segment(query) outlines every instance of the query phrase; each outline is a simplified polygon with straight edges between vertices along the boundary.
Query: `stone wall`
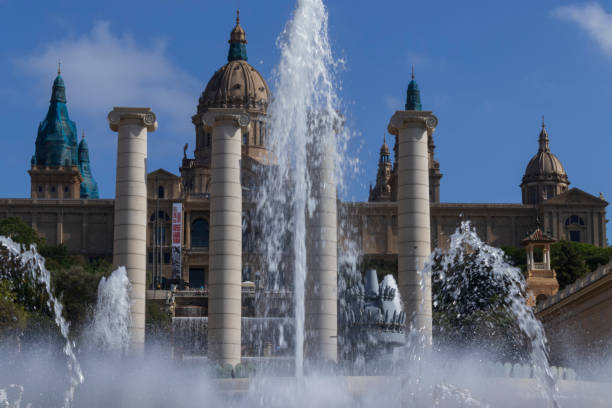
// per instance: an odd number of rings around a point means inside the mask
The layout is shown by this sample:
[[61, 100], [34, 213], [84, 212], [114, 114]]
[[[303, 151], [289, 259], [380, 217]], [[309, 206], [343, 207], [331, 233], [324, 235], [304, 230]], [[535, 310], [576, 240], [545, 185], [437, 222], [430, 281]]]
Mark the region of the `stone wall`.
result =
[[[474, 204], [432, 203], [430, 208], [432, 249], [438, 247], [444, 248], [448, 247], [450, 237], [455, 231], [462, 219], [470, 220], [474, 226], [481, 239], [494, 246], [520, 246], [520, 241], [535, 228], [537, 215], [536, 207], [517, 204]], [[348, 223], [359, 241], [364, 255], [374, 257], [397, 254], [397, 210], [396, 203], [344, 203], [344, 211], [350, 219]]]
[[601, 266], [597, 270], [564, 289], [537, 306], [535, 310], [537, 317], [542, 321], [549, 341], [551, 363], [575, 368], [580, 375], [587, 379], [596, 378], [607, 370], [607, 379], [610, 379], [609, 367], [601, 366], [611, 362], [602, 361], [602, 356], [609, 356], [612, 349], [612, 322], [609, 318], [612, 314], [612, 261], [606, 265]]
[[18, 217], [38, 231], [50, 245], [65, 244], [70, 253], [82, 255], [89, 258], [104, 258], [110, 261], [112, 259], [113, 245], [114, 200], [84, 200], [76, 199], [72, 200], [34, 199], [0, 199], [0, 218]]

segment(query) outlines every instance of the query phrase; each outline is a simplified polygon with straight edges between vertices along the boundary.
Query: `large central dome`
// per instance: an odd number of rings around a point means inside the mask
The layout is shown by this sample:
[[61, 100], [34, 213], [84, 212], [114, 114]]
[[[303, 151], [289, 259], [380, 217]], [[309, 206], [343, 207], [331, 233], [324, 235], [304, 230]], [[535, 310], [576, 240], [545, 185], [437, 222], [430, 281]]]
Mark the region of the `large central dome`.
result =
[[198, 113], [202, 113], [208, 108], [242, 108], [252, 112], [257, 112], [265, 114], [270, 98], [269, 88], [260, 73], [247, 62], [246, 43], [246, 36], [238, 17], [234, 28], [231, 33], [229, 43], [228, 63], [216, 71], [208, 83], [199, 100]]

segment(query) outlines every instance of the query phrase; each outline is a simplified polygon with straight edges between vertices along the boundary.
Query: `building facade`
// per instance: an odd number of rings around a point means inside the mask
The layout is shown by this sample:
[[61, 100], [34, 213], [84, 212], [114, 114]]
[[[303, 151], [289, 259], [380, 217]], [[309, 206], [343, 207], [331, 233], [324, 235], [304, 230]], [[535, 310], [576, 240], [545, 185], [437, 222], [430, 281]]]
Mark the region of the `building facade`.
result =
[[[211, 134], [200, 118], [211, 108], [237, 108], [246, 110], [251, 120], [249, 131], [242, 131], [241, 181], [243, 193], [243, 214], [248, 214], [254, 204], [252, 190], [256, 188], [258, 167], [268, 164], [269, 153], [266, 147], [266, 115], [271, 93], [261, 74], [248, 63], [246, 34], [238, 19], [230, 35], [227, 63], [214, 73], [200, 97], [193, 118], [195, 141], [192, 156], [187, 143], [176, 173], [162, 168], [147, 174], [148, 215], [147, 242], [147, 270], [152, 287], [167, 286], [168, 282], [184, 283], [192, 288], [205, 288], [208, 281], [209, 259]], [[113, 220], [113, 199], [98, 199], [98, 189], [89, 166], [89, 152], [84, 137], [77, 146], [76, 124], [68, 116], [64, 81], [59, 72], [53, 84], [49, 111], [39, 127], [29, 173], [31, 177], [31, 199], [0, 199], [0, 217], [18, 216], [34, 227], [52, 244], [65, 244], [71, 252], [91, 257], [112, 258]], [[432, 133], [428, 138], [431, 232], [432, 247], [445, 247], [461, 218], [470, 220], [483, 240], [494, 246], [520, 246], [521, 240], [539, 224], [546, 233], [556, 240], [572, 240], [606, 247], [606, 201], [576, 188], [569, 189], [569, 179], [559, 159], [551, 152], [548, 132], [543, 123], [538, 142], [538, 151], [529, 161], [521, 181], [522, 202], [509, 204], [440, 203], [441, 165], [435, 158], [435, 146]], [[347, 214], [365, 258], [396, 262], [398, 249], [397, 236], [397, 139], [392, 154], [385, 135], [374, 184], [370, 189], [368, 202], [339, 202], [341, 212]], [[181, 270], [173, 275], [172, 256], [172, 210], [175, 203], [182, 205], [180, 243]], [[249, 240], [249, 226], [246, 220], [243, 229], [243, 281], [254, 281], [256, 261]], [[413, 73], [406, 95], [406, 110], [422, 110], [421, 94]]]

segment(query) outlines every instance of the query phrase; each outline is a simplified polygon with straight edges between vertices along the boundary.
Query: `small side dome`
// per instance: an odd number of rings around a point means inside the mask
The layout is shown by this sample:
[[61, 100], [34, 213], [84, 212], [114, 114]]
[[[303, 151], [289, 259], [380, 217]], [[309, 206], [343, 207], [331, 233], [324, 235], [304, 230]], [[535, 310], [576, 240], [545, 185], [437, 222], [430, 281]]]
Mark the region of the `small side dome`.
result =
[[539, 149], [535, 156], [528, 163], [523, 179], [523, 183], [527, 183], [533, 181], [557, 181], [567, 183], [569, 183], [566, 172], [560, 160], [550, 151], [548, 134], [543, 123], [539, 138]]

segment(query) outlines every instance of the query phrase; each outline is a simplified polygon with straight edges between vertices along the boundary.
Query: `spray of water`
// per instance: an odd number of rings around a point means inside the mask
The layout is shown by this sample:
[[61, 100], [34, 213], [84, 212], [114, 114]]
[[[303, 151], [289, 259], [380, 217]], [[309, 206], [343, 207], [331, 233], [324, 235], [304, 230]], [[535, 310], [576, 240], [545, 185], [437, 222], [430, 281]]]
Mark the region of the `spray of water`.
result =
[[98, 287], [98, 294], [96, 307], [88, 335], [90, 340], [88, 344], [93, 345], [96, 350], [122, 353], [128, 350], [130, 335], [130, 300], [129, 296], [130, 284], [125, 267], [120, 267], [107, 278], [102, 277]]
[[[432, 256], [432, 261], [426, 265], [424, 273], [430, 274], [434, 272], [433, 268], [437, 268], [436, 281], [440, 288], [439, 292], [434, 298], [434, 309], [446, 304], [459, 305], [463, 311], [484, 306], [494, 298], [498, 299], [497, 304], [511, 315], [513, 320], [530, 343], [530, 358], [533, 368], [534, 376], [548, 407], [558, 407], [555, 395], [557, 391], [555, 380], [549, 365], [546, 345], [547, 341], [543, 327], [525, 301], [525, 281], [520, 270], [508, 264], [502, 250], [488, 245], [482, 242], [468, 221], [463, 221], [455, 233], [451, 236], [450, 245], [447, 251], [436, 250]], [[465, 318], [459, 314], [450, 317], [461, 321]], [[463, 270], [467, 272], [456, 273]]]
[[[327, 12], [322, 0], [298, 0], [292, 17], [279, 37], [278, 43], [281, 53], [281, 60], [276, 71], [275, 97], [268, 111], [270, 132], [265, 144], [272, 153], [269, 165], [265, 167], [262, 179], [266, 180], [259, 192], [258, 203], [258, 218], [266, 243], [263, 249], [267, 287], [274, 289], [289, 282], [293, 289], [294, 311], [296, 331], [295, 342], [296, 375], [301, 375], [304, 349], [304, 294], [307, 270], [307, 219], [318, 205], [313, 189], [313, 169], [320, 169], [327, 159], [336, 157], [337, 134], [342, 126], [342, 119], [338, 111], [339, 104], [334, 85], [333, 74], [334, 61], [327, 35]], [[286, 278], [289, 271], [293, 271], [293, 282]]]
[[78, 385], [83, 383], [84, 377], [81, 368], [74, 351], [74, 345], [69, 336], [69, 331], [68, 324], [65, 320], [62, 314], [63, 307], [61, 303], [53, 294], [51, 290], [51, 284], [50, 273], [45, 267], [45, 261], [43, 257], [37, 253], [35, 246], [28, 250], [4, 236], [0, 236], [0, 245], [6, 248], [10, 254], [16, 257], [19, 261], [22, 267], [28, 271], [31, 279], [43, 285], [45, 289], [49, 299], [47, 304], [53, 313], [55, 322], [60, 330], [61, 334], [65, 340], [65, 344], [63, 351], [67, 358], [67, 363], [70, 379], [70, 385], [64, 396], [64, 408], [69, 408], [74, 397], [75, 391]]

